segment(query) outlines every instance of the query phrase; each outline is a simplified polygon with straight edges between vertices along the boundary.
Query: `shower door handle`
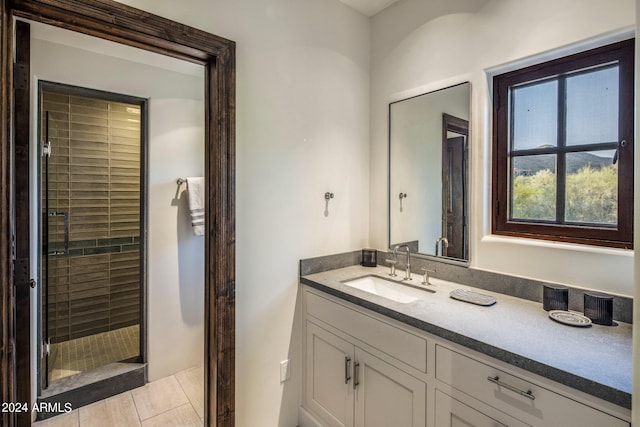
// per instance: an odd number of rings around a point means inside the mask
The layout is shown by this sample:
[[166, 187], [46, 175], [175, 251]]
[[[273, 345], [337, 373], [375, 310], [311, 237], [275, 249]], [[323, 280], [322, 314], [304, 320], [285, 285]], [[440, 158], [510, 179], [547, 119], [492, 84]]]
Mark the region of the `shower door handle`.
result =
[[50, 251], [47, 255], [65, 255], [69, 253], [69, 212], [57, 211], [59, 212], [49, 212], [48, 215], [50, 217], [57, 217], [61, 216], [64, 217], [64, 250], [62, 251], [54, 250], [56, 251]]

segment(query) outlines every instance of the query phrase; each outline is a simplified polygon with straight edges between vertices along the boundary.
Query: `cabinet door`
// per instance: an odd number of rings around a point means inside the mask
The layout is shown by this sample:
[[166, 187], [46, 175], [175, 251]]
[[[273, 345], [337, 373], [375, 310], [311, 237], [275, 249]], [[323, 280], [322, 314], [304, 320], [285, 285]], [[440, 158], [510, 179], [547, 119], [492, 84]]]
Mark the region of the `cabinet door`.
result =
[[348, 342], [310, 322], [306, 321], [306, 360], [305, 401], [308, 408], [322, 418], [327, 425], [333, 427], [353, 427], [353, 392], [352, 373], [354, 346]]
[[355, 427], [426, 427], [426, 384], [421, 381], [363, 350], [356, 348], [354, 371], [355, 397]]
[[[436, 390], [435, 416], [437, 427], [525, 427], [526, 425], [514, 419], [508, 420], [503, 423], [441, 392], [440, 390]], [[506, 418], [504, 414], [501, 417]]]

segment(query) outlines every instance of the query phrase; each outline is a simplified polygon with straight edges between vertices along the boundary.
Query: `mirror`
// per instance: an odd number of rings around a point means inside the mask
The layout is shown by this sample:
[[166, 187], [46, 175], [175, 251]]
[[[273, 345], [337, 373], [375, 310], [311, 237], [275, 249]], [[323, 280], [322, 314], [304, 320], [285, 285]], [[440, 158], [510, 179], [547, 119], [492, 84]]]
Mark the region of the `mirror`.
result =
[[390, 249], [399, 244], [407, 244], [412, 252], [450, 260], [469, 261], [468, 239], [468, 164], [467, 160], [470, 110], [470, 83], [467, 82], [392, 103], [389, 107], [389, 237]]

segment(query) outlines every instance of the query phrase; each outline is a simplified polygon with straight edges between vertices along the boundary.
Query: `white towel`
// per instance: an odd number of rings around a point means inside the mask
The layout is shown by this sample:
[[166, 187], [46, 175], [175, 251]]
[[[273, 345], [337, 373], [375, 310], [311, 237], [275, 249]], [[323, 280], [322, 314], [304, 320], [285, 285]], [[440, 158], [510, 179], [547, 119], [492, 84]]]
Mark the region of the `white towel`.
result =
[[191, 223], [194, 235], [199, 236], [204, 234], [205, 192], [204, 179], [203, 177], [186, 177], [188, 196]]

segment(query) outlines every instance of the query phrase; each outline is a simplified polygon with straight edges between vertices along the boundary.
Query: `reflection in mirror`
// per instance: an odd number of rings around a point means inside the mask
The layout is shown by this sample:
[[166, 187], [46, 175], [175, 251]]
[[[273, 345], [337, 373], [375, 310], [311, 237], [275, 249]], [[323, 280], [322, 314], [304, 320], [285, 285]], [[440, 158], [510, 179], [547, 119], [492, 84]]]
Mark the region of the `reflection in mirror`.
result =
[[468, 262], [468, 168], [467, 161], [470, 108], [470, 84], [468, 82], [390, 104], [389, 123], [389, 240], [391, 248], [401, 244], [408, 244], [412, 252]]

